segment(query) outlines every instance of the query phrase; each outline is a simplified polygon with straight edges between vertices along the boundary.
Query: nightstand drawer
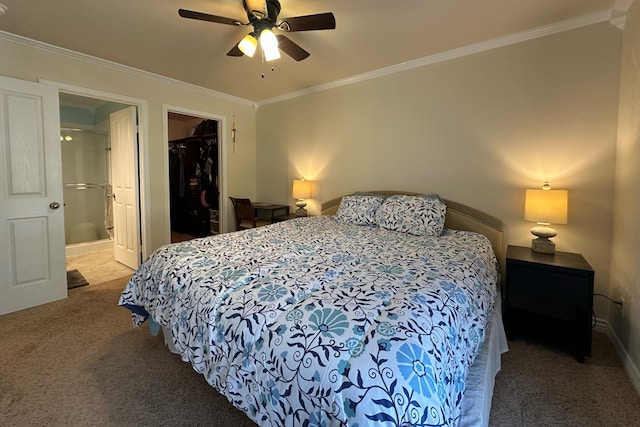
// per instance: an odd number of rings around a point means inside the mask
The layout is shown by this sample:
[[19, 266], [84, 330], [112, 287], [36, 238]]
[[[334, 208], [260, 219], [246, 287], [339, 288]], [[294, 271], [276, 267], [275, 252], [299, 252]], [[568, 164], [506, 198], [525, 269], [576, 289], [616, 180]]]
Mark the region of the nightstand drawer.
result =
[[584, 276], [578, 276], [570, 274], [564, 274], [556, 272], [552, 273], [548, 271], [532, 267], [510, 264], [507, 269], [507, 280], [509, 284], [509, 292], [520, 297], [529, 298], [561, 304], [567, 304], [576, 308], [590, 310], [590, 297], [589, 293], [588, 282]]

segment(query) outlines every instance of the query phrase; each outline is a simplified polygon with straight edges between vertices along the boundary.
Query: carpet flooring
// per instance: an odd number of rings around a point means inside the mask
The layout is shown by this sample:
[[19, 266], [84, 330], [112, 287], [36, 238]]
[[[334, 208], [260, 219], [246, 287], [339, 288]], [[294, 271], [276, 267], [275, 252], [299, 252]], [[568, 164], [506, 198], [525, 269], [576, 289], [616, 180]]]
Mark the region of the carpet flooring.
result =
[[[242, 427], [255, 425], [205, 382], [204, 378], [178, 357], [166, 350], [161, 337], [151, 337], [147, 327], [133, 328], [128, 311], [116, 305], [128, 277], [115, 280], [72, 289], [67, 299], [5, 315], [0, 317], [0, 426], [225, 426]], [[503, 355], [503, 367], [496, 379], [490, 426], [632, 426], [640, 423], [640, 400], [627, 377], [613, 348], [604, 334], [594, 333], [593, 356], [583, 364], [577, 363], [571, 354], [524, 340], [509, 341], [510, 351]]]

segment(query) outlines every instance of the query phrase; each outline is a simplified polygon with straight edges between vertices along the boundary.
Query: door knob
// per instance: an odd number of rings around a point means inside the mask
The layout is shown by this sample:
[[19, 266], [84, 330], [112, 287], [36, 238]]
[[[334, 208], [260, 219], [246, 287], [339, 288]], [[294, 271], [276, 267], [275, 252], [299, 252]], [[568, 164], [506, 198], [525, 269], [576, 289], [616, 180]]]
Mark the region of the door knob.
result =
[[49, 204], [49, 208], [54, 210], [59, 208], [60, 206], [61, 205], [57, 202], [52, 202]]

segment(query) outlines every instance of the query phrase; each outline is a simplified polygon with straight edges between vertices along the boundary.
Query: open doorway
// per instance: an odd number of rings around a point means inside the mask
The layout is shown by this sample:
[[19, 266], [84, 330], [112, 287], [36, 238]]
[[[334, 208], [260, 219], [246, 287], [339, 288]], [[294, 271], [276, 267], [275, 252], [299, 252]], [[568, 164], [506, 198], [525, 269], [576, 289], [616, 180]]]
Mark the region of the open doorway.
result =
[[[79, 273], [87, 283], [99, 283], [131, 274], [140, 262], [140, 243], [132, 249], [132, 258], [125, 261], [118, 259], [117, 250], [118, 230], [114, 216], [114, 174], [112, 154], [113, 144], [117, 144], [119, 136], [113, 134], [113, 115], [126, 110], [131, 110], [135, 121], [137, 107], [128, 104], [74, 94], [59, 92], [63, 189], [63, 200], [65, 208], [65, 246], [67, 270], [70, 274]], [[135, 144], [126, 147], [127, 156], [131, 158], [129, 163], [134, 170], [134, 176], [138, 176], [137, 134], [131, 136]], [[137, 224], [139, 224], [139, 202], [136, 197], [132, 205]], [[139, 230], [134, 230], [135, 235], [139, 235]]]
[[220, 159], [220, 123], [215, 119], [178, 112], [167, 111], [170, 214], [171, 242], [173, 243], [218, 234], [221, 230], [220, 190], [221, 186]]

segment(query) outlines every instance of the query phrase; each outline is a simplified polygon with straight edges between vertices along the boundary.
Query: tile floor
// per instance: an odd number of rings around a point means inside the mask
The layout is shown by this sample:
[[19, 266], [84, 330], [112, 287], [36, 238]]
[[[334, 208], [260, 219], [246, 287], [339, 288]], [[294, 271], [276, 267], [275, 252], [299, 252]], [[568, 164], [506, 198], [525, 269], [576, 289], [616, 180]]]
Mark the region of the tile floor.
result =
[[66, 257], [66, 266], [67, 270], [77, 269], [85, 278], [89, 284], [96, 284], [133, 274], [133, 270], [126, 266], [116, 261], [113, 249], [108, 249], [75, 256]]

